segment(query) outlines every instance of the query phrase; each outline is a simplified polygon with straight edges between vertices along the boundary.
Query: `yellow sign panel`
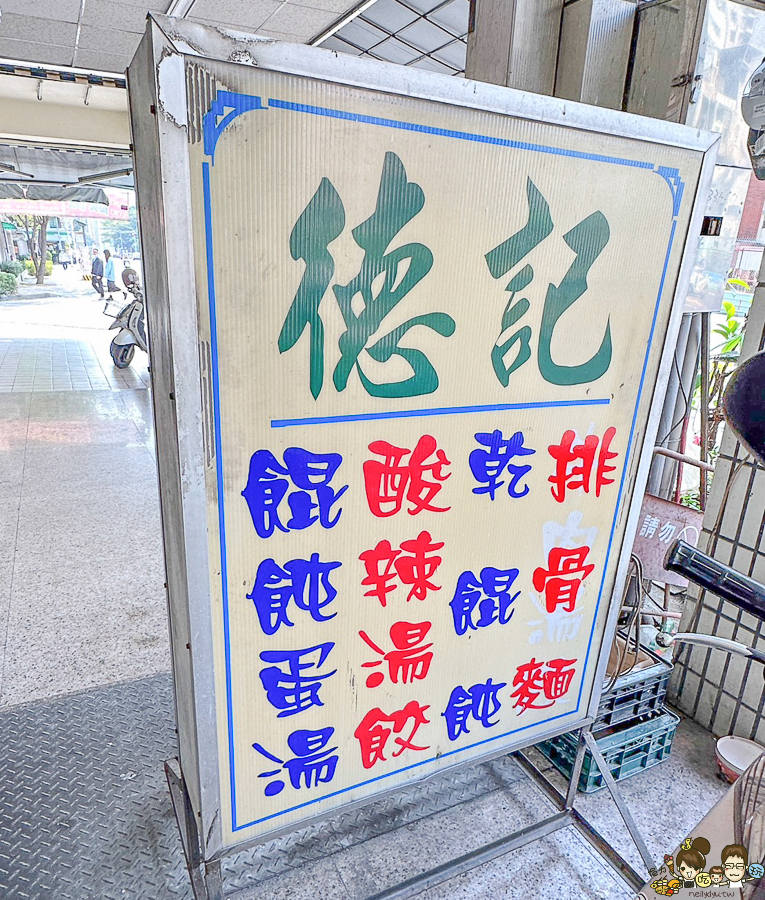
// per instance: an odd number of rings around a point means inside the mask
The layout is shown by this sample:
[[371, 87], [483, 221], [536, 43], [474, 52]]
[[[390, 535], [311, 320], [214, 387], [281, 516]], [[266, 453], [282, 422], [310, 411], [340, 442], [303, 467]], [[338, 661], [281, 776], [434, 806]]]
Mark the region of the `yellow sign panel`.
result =
[[587, 716], [636, 473], [702, 160], [700, 152], [244, 67], [189, 60], [188, 84], [213, 84], [192, 114], [190, 163], [203, 379], [217, 708], [224, 844], [275, 831], [464, 762], [508, 751], [579, 723]]

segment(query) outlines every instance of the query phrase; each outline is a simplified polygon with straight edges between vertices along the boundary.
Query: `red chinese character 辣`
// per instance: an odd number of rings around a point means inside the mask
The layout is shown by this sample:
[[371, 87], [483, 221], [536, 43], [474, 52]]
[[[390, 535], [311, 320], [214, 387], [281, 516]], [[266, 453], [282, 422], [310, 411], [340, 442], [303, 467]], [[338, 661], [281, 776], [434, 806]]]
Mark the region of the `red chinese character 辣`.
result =
[[391, 734], [397, 735], [393, 743], [399, 747], [391, 755], [395, 758], [408, 749], [416, 751], [428, 750], [428, 746], [421, 746], [413, 743], [415, 735], [420, 726], [430, 722], [424, 715], [429, 706], [422, 706], [416, 701], [412, 700], [402, 709], [388, 715], [379, 708], [373, 708], [364, 717], [354, 733], [359, 742], [363, 767], [369, 769], [380, 760], [385, 761], [384, 751]]
[[412, 587], [407, 596], [408, 602], [413, 596], [422, 601], [427, 597], [428, 591], [437, 591], [442, 589], [430, 580], [443, 560], [434, 553], [444, 546], [443, 542], [434, 543], [428, 531], [422, 531], [416, 539], [402, 541], [400, 549], [394, 549], [388, 540], [380, 541], [375, 548], [361, 553], [359, 559], [364, 562], [367, 575], [361, 583], [372, 588], [364, 594], [370, 597], [376, 597], [384, 608], [387, 604], [387, 595], [396, 589], [395, 578], [397, 574], [401, 583]]
[[548, 569], [538, 568], [534, 570], [532, 581], [536, 591], [545, 593], [546, 611], [553, 614], [560, 605], [569, 613], [574, 610], [579, 591], [583, 581], [594, 569], [594, 565], [585, 563], [591, 547], [584, 546], [577, 548], [569, 549], [557, 547], [550, 550], [548, 557]]
[[[383, 662], [388, 662], [389, 677], [393, 683], [411, 683], [415, 680], [422, 680], [427, 676], [433, 655], [431, 651], [432, 643], [423, 643], [431, 627], [431, 622], [412, 623], [404, 622], [397, 622], [390, 629], [390, 638], [395, 649], [385, 653], [363, 630], [358, 633], [366, 644], [380, 656], [378, 660], [362, 663], [363, 668], [382, 666]], [[385, 680], [382, 671], [372, 672], [367, 678], [366, 685], [371, 688], [379, 686]]]
[[[372, 453], [382, 456], [384, 461], [366, 460], [363, 465], [366, 494], [371, 512], [378, 517], [391, 516], [401, 511], [405, 498], [410, 505], [407, 511], [412, 516], [422, 511], [445, 512], [451, 507], [433, 507], [432, 502], [451, 473], [443, 474], [443, 468], [451, 464], [443, 450], [438, 449], [435, 438], [430, 435], [422, 435], [413, 451], [393, 445], [386, 441], [374, 441], [368, 446]], [[411, 454], [408, 464], [403, 462], [405, 456]], [[428, 462], [429, 457], [435, 454], [435, 459]]]
[[[515, 700], [514, 707], [519, 709], [518, 716], [528, 709], [544, 709], [553, 705], [555, 701], [567, 693], [575, 673], [576, 659], [556, 659], [546, 662], [536, 661], [533, 657], [529, 662], [518, 666], [513, 682], [514, 691], [511, 695]], [[539, 698], [544, 698], [545, 703]]]
[[548, 449], [556, 464], [555, 474], [549, 477], [548, 481], [552, 484], [551, 493], [555, 500], [560, 503], [564, 502], [567, 489], [572, 490], [583, 489], [586, 493], [590, 492], [593, 468], [595, 468], [595, 493], [598, 498], [603, 487], [613, 483], [615, 479], [606, 477], [617, 469], [608, 463], [619, 454], [610, 450], [610, 445], [616, 433], [615, 427], [609, 427], [605, 432], [601, 443], [596, 435], [588, 435], [582, 443], [574, 444], [576, 436], [574, 431], [569, 430], [565, 432], [559, 445], [550, 445]]

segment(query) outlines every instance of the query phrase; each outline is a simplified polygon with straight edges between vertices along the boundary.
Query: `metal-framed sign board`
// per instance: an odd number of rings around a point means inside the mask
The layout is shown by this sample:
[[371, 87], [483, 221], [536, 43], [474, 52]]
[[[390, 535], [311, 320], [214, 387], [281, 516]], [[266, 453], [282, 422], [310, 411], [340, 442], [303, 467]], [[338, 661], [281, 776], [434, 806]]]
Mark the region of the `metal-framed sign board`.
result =
[[699, 232], [698, 196], [708, 183], [718, 137], [676, 125], [159, 17], [150, 22], [128, 74], [145, 270], [181, 766], [208, 860], [446, 770], [509, 752], [589, 722], [598, 700], [627, 567], [682, 305]]

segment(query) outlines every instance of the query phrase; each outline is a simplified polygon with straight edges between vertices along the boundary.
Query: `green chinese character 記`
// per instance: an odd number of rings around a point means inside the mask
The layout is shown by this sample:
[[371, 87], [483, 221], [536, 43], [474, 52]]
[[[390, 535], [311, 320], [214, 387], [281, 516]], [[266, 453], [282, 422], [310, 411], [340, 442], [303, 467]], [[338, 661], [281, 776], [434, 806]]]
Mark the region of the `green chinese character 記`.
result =
[[[549, 284], [543, 310], [537, 352], [538, 367], [543, 378], [550, 383], [558, 385], [574, 385], [595, 381], [608, 370], [612, 356], [610, 320], [607, 325], [598, 351], [586, 362], [573, 366], [559, 365], [552, 359], [551, 346], [554, 330], [559, 319], [587, 290], [587, 275], [610, 239], [610, 230], [607, 220], [601, 212], [594, 212], [563, 236], [564, 241], [577, 255], [559, 285]], [[508, 332], [531, 307], [527, 297], [516, 298], [532, 281], [535, 271], [528, 263], [508, 283], [505, 290], [511, 294], [501, 321], [501, 329], [491, 353], [492, 365], [496, 376], [504, 388], [508, 386], [511, 374], [527, 362], [532, 354], [531, 345], [532, 329], [526, 324], [508, 336]], [[530, 178], [527, 182], [528, 217], [525, 226], [485, 256], [488, 268], [494, 278], [500, 278], [509, 272], [552, 233], [553, 225], [549, 205]], [[515, 344], [519, 345], [512, 361], [508, 365], [506, 357]]]

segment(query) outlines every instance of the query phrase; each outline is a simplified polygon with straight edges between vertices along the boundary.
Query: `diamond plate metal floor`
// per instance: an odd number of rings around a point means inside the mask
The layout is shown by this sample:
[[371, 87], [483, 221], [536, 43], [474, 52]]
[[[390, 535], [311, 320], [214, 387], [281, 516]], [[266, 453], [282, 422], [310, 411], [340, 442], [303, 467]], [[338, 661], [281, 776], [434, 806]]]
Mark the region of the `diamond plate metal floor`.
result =
[[[0, 714], [0, 898], [13, 900], [190, 900], [191, 894], [162, 768], [163, 760], [176, 753], [170, 676], [161, 675], [13, 708]], [[223, 866], [227, 894], [248, 887], [504, 787], [523, 777], [513, 762], [505, 759], [421, 784], [399, 794], [232, 857]]]

